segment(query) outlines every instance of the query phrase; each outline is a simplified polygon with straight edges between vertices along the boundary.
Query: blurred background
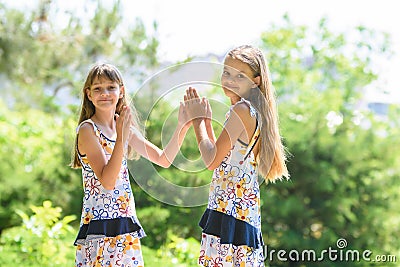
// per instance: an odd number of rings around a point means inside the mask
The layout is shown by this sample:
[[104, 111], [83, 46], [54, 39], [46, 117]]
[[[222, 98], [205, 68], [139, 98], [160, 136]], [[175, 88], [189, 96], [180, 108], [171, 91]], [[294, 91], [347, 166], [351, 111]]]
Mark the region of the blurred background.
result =
[[[81, 89], [90, 66], [97, 61], [106, 61], [118, 66], [139, 111], [143, 113], [149, 100], [154, 98], [162, 84], [154, 84], [148, 91], [136, 94], [149, 77], [174, 64], [198, 61], [221, 63], [225, 54], [230, 48], [242, 44], [252, 44], [260, 47], [266, 55], [278, 97], [280, 122], [284, 143], [291, 155], [288, 164], [291, 180], [261, 185], [263, 237], [269, 250], [314, 250], [319, 252], [329, 248], [337, 249], [337, 240], [343, 238], [348, 242], [344, 250], [372, 251], [371, 259], [376, 262], [328, 260], [321, 262], [267, 259], [266, 266], [400, 266], [400, 152], [400, 117], [399, 58], [400, 33], [395, 27], [400, 24], [400, 19], [394, 7], [395, 1], [384, 0], [372, 3], [361, 1], [198, 1], [98, 1], [58, 0], [12, 1], [0, 0], [0, 229], [0, 266], [74, 266], [74, 240], [78, 231], [82, 200], [81, 171], [69, 168], [79, 110]], [[141, 240], [146, 266], [196, 266], [201, 231], [197, 224], [206, 206], [186, 207], [164, 203], [146, 192], [132, 179], [138, 216], [148, 236]], [[169, 115], [177, 108], [168, 101], [161, 101], [152, 112], [151, 120], [143, 121], [148, 139], [161, 147], [163, 142], [160, 132], [174, 129], [174, 123], [165, 124]], [[160, 175], [181, 186], [194, 187], [209, 184], [211, 171], [186, 172], [174, 166], [167, 170], [154, 167]], [[193, 159], [200, 157], [192, 129], [182, 147], [182, 154]], [[207, 97], [223, 99], [223, 93], [215, 88], [208, 92]], [[132, 176], [142, 176], [138, 169]], [[380, 263], [374, 256], [383, 256]]]

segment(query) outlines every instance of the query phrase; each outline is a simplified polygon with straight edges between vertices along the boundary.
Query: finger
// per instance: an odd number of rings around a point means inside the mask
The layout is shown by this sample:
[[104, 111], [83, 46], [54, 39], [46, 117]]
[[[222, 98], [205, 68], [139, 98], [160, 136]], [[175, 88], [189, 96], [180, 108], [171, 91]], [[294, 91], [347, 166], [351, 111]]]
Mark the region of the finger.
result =
[[194, 100], [196, 97], [197, 99], [196, 94], [197, 96], [195, 88], [190, 87], [191, 96]]
[[212, 114], [211, 116], [212, 112], [212, 109], [209, 101], [207, 99], [206, 101], [206, 105], [208, 117], [209, 115], [211, 118]]
[[207, 109], [207, 111], [209, 107], [209, 103], [208, 99], [204, 98], [204, 102]]
[[128, 120], [128, 118], [129, 114], [128, 114], [125, 112], [124, 111], [123, 122], [122, 120], [123, 126], [125, 126]]
[[116, 121], [123, 121], [124, 119], [124, 113], [125, 115], [124, 110], [122, 107], [122, 111], [121, 109], [119, 116], [118, 114], [118, 120]]
[[131, 122], [132, 118], [132, 114], [130, 110], [130, 108], [128, 108], [127, 111], [127, 121], [130, 122]]
[[196, 99], [200, 98], [199, 97], [199, 96], [195, 88], [192, 87], [191, 93], [193, 98]]
[[191, 92], [190, 87], [186, 90], [186, 94], [185, 97], [186, 95], [186, 100], [190, 100], [191, 98]]
[[195, 98], [194, 97], [193, 90], [190, 86], [188, 90], [188, 95], [190, 98], [191, 99]]
[[193, 88], [193, 94], [195, 98], [199, 98], [199, 94], [197, 93], [196, 89]]
[[124, 123], [129, 123], [130, 119], [131, 119], [131, 115], [129, 107], [125, 107], [124, 114]]

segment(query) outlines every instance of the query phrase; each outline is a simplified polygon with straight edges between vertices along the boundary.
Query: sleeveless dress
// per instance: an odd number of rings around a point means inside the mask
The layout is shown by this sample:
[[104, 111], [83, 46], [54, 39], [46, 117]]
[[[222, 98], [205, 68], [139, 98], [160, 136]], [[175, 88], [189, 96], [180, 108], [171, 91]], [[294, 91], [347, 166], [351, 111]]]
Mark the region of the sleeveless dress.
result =
[[[134, 267], [144, 266], [141, 250], [140, 239], [146, 235], [137, 218], [134, 200], [130, 183], [126, 158], [123, 159], [120, 172], [115, 186], [113, 190], [108, 190], [103, 187], [92, 169], [86, 155], [81, 155], [77, 147], [79, 159], [82, 165], [82, 173], [84, 194], [83, 201], [83, 205], [79, 232], [74, 244], [77, 248], [75, 262], [76, 266], [94, 266], [98, 267], [109, 266]], [[77, 134], [82, 124], [90, 122], [108, 160], [110, 158], [115, 144], [115, 140], [111, 140], [104, 135], [91, 119], [81, 122], [77, 129]]]
[[[263, 243], [261, 229], [260, 198], [260, 192], [257, 177], [257, 164], [252, 150], [258, 138], [260, 131], [258, 120], [255, 131], [248, 145], [239, 140], [236, 141], [228, 154], [221, 163], [219, 167], [214, 170], [209, 192], [208, 206], [199, 223], [202, 230], [201, 246], [199, 260], [200, 266], [224, 266], [241, 267], [250, 266], [254, 267], [264, 266]], [[239, 103], [244, 102], [249, 106], [250, 114], [257, 119], [257, 115], [256, 111], [247, 100], [242, 99]], [[227, 114], [228, 118], [233, 105]]]

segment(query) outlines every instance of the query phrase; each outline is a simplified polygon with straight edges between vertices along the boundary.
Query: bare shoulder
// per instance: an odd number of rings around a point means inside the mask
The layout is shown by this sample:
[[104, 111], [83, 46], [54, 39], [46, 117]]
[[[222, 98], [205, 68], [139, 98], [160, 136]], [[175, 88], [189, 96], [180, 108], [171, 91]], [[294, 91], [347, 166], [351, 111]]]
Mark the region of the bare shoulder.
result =
[[88, 123], [84, 123], [79, 127], [78, 134], [78, 149], [80, 153], [85, 154], [88, 152], [89, 148], [91, 148], [98, 143], [94, 129], [93, 125], [91, 123], [87, 122]]
[[244, 128], [246, 130], [242, 132], [241, 133], [239, 137], [242, 141], [249, 142], [250, 138], [249, 137], [253, 135], [255, 127], [257, 122], [255, 117], [251, 115], [251, 112], [249, 104], [243, 101], [237, 103], [233, 106], [232, 111], [235, 115], [232, 116], [236, 118], [235, 120], [236, 122], [236, 129], [240, 128]]
[[82, 137], [83, 138], [96, 135], [94, 133], [94, 128], [92, 124], [88, 122], [85, 123], [83, 123], [79, 128], [78, 132], [78, 136]]
[[238, 102], [240, 103], [235, 104], [232, 109], [233, 113], [239, 117], [241, 121], [247, 124], [246, 122], [250, 122], [255, 121], [255, 118], [251, 116], [250, 109], [249, 105], [247, 103], [243, 102]]

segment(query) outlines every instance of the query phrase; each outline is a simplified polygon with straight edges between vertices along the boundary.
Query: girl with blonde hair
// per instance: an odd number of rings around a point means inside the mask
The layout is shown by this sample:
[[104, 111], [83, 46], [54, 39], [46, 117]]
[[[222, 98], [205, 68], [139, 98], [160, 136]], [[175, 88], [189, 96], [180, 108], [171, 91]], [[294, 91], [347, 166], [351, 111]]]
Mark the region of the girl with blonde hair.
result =
[[221, 84], [225, 95], [230, 98], [231, 106], [228, 112], [221, 134], [216, 138], [212, 129], [211, 120], [212, 113], [210, 105], [206, 98], [200, 98], [195, 88], [188, 88], [185, 96], [186, 108], [193, 125], [202, 158], [208, 168], [214, 171], [210, 186], [208, 206], [199, 223], [203, 230], [202, 234], [199, 261], [200, 266], [264, 266], [263, 245], [261, 229], [260, 194], [258, 176], [262, 176], [268, 181], [289, 177], [285, 162], [286, 160], [285, 151], [279, 131], [275, 97], [268, 69], [262, 52], [256, 47], [245, 45], [233, 49], [227, 53], [221, 78]]
[[182, 102], [179, 111], [177, 128], [163, 151], [145, 138], [139, 130], [137, 115], [134, 107], [129, 107], [122, 75], [116, 67], [110, 64], [98, 63], [93, 66], [88, 75], [82, 91], [82, 106], [77, 129], [76, 141], [73, 160], [71, 164], [73, 168], [82, 168], [83, 188], [84, 194], [80, 229], [74, 244], [77, 246], [75, 262], [77, 266], [113, 266], [138, 267], [144, 265], [139, 238], [145, 237], [145, 233], [136, 215], [135, 204], [128, 173], [127, 160], [135, 153], [146, 158], [152, 162], [166, 168], [170, 166], [179, 150], [185, 135], [190, 125], [186, 119], [185, 111]]

